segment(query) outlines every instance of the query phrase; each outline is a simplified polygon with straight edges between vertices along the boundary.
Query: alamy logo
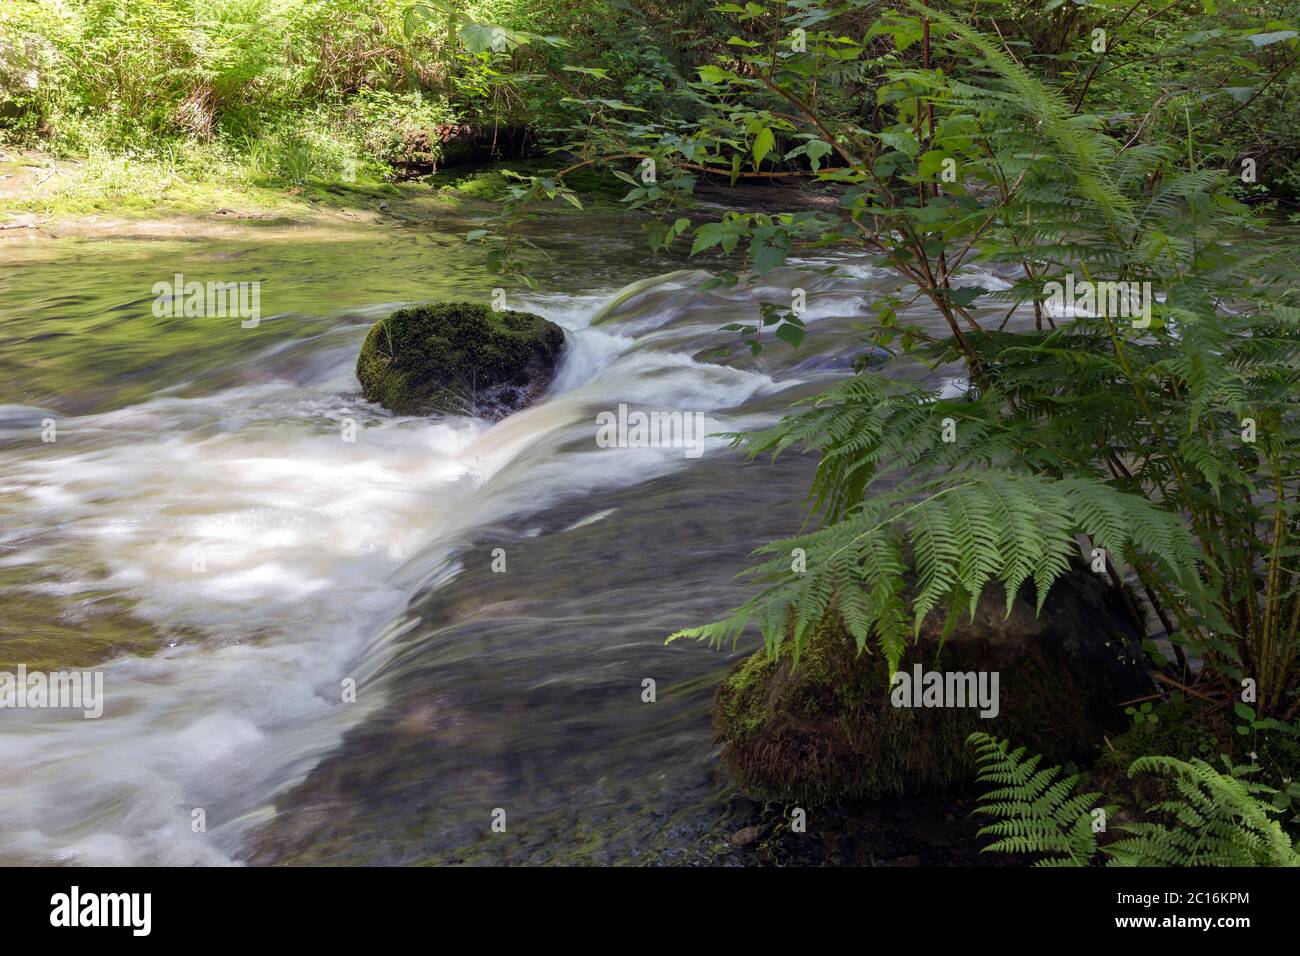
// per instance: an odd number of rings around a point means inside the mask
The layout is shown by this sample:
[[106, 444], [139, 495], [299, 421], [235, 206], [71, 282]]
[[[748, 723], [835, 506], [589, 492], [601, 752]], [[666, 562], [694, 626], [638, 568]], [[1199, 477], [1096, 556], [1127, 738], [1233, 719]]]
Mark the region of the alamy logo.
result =
[[980, 708], [981, 718], [994, 718], [999, 712], [999, 672], [951, 672], [923, 671], [921, 664], [915, 664], [911, 675], [901, 670], [893, 674], [891, 704], [895, 707], [928, 708], [944, 707], [951, 708]]
[[103, 673], [99, 671], [75, 672], [62, 671], [46, 673], [36, 672], [28, 673], [25, 665], [18, 665], [17, 674], [0, 670], [0, 709], [82, 709], [84, 719], [95, 719], [103, 714]]
[[710, 431], [706, 417], [702, 412], [629, 411], [628, 405], [620, 403], [617, 413], [608, 411], [600, 412], [596, 417], [597, 429], [596, 444], [602, 448], [684, 448], [685, 457], [693, 459], [702, 456], [704, 438]]
[[155, 283], [152, 289], [154, 295], [153, 314], [159, 318], [190, 317], [206, 317], [213, 318], [240, 317], [242, 328], [256, 328], [260, 321], [260, 282], [226, 282], [210, 281], [205, 284], [197, 281], [186, 282], [182, 273], [175, 273], [172, 283], [162, 282]]
[[1106, 281], [1093, 282], [1089, 281], [1076, 282], [1074, 274], [1066, 274], [1064, 284], [1053, 280], [1044, 285], [1045, 300], [1050, 310], [1059, 315], [1066, 314], [1071, 310], [1077, 315], [1130, 319], [1134, 328], [1150, 327], [1153, 296], [1150, 282]]
[[50, 925], [56, 927], [130, 927], [136, 937], [148, 936], [151, 931], [151, 893], [81, 893], [78, 886], [73, 885], [69, 893], [58, 893], [51, 897]]

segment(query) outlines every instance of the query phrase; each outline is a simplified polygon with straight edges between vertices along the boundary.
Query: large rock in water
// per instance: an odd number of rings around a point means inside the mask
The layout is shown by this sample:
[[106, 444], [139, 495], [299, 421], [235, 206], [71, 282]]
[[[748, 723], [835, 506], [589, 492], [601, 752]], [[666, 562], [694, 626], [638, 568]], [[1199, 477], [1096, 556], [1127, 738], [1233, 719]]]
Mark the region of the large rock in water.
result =
[[565, 340], [561, 327], [539, 316], [521, 311], [493, 311], [475, 303], [454, 302], [402, 308], [375, 325], [364, 340], [355, 369], [365, 398], [403, 415], [466, 414], [498, 420], [527, 405], [550, 385]]
[[978, 708], [893, 706], [886, 664], [879, 653], [859, 653], [836, 615], [829, 616], [810, 638], [795, 669], [788, 640], [775, 660], [762, 650], [739, 663], [718, 690], [714, 718], [723, 761], [745, 791], [759, 797], [810, 804], [890, 795], [919, 795], [973, 782], [975, 769], [966, 737], [978, 729], [1045, 754], [1046, 764], [1093, 757], [1104, 733], [1128, 723], [1117, 703], [1151, 692], [1140, 653], [1140, 636], [1120, 594], [1094, 574], [1076, 569], [1055, 581], [1041, 614], [1036, 616], [1032, 583], [1018, 596], [1008, 619], [1004, 592], [996, 585], [985, 590], [972, 623], [966, 617], [941, 645], [942, 618], [936, 614], [924, 621], [918, 643], [909, 647], [898, 670], [912, 678], [918, 663], [923, 672], [998, 672], [998, 713], [981, 718]]

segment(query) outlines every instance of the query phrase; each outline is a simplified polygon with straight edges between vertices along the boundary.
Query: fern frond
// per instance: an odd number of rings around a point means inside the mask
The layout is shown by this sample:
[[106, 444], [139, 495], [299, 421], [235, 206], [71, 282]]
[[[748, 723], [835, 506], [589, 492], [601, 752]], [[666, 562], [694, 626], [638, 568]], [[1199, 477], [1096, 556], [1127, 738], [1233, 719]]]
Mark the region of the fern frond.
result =
[[1078, 774], [1067, 775], [1058, 767], [1038, 769], [1041, 757], [1037, 755], [1026, 758], [1024, 748], [1010, 749], [1010, 744], [983, 733], [973, 733], [967, 743], [975, 749], [979, 780], [997, 782], [1004, 785], [984, 794], [977, 803], [977, 812], [1000, 818], [980, 830], [978, 834], [1000, 837], [982, 851], [1045, 855], [1036, 866], [1087, 866], [1096, 853], [1097, 845], [1092, 829], [1092, 813], [1100, 794], [1095, 792], [1076, 793], [1079, 781]]
[[1279, 811], [1263, 798], [1274, 791], [1245, 778], [1249, 768], [1232, 768], [1223, 774], [1201, 759], [1186, 761], [1164, 756], [1138, 758], [1129, 768], [1130, 777], [1145, 772], [1157, 773], [1171, 783], [1179, 796], [1155, 804], [1150, 810], [1162, 820], [1130, 824], [1121, 828], [1130, 836], [1104, 847], [1112, 866], [1178, 865], [1183, 866], [1300, 866], [1300, 848], [1293, 845], [1276, 818]]

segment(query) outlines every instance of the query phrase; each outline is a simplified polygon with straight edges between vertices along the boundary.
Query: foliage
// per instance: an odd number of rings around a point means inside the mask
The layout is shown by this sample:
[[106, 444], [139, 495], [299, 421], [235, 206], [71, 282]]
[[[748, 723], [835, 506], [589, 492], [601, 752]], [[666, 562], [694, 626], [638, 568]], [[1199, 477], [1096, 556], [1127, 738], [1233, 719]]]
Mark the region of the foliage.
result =
[[[1049, 855], [1040, 865], [1086, 866], [1096, 854], [1097, 844], [1092, 824], [1093, 813], [1101, 794], [1096, 792], [1077, 792], [1080, 776], [1076, 773], [1067, 775], [1059, 766], [1040, 769], [1041, 755], [1025, 756], [1025, 748], [1009, 749], [1009, 744], [982, 733], [971, 734], [967, 742], [976, 750], [979, 782], [997, 784], [998, 788], [987, 791], [979, 801], [977, 812], [999, 818], [996, 822], [982, 828], [979, 835], [999, 837], [985, 851]], [[1107, 814], [1113, 813], [1115, 807], [1100, 808]]]
[[[859, 40], [833, 29], [837, 9], [808, 1], [783, 8], [723, 6], [738, 23], [732, 51], [698, 70], [699, 119], [646, 118], [620, 105], [587, 100], [595, 118], [569, 145], [584, 159], [550, 178], [521, 185], [501, 217], [507, 229], [493, 237], [493, 269], [516, 275], [515, 228], [530, 200], [562, 192], [565, 173], [581, 165], [639, 162], [628, 204], [658, 212], [651, 245], [667, 245], [693, 225], [678, 212], [701, 176], [803, 176], [838, 198], [838, 211], [776, 215], [736, 212], [694, 227], [692, 251], [744, 252], [755, 276], [809, 250], [842, 249], [868, 255], [897, 274], [912, 291], [878, 300], [872, 340], [932, 366], [963, 363], [970, 402], [945, 401], [867, 371], [769, 432], [735, 438], [753, 454], [809, 446], [822, 454], [811, 497], [822, 527], [764, 549], [763, 590], [726, 619], [674, 634], [723, 642], [756, 620], [770, 649], [782, 642], [787, 608], [794, 607], [797, 644], [829, 606], [838, 609], [859, 642], [898, 660], [908, 629], [939, 604], [954, 618], [992, 579], [1012, 584], [1033, 575], [1042, 596], [1062, 567], [1074, 533], [1086, 534], [1112, 581], [1129, 569], [1176, 644], [1178, 674], [1186, 676], [1186, 647], [1206, 661], [1227, 694], [1254, 680], [1264, 712], [1295, 714], [1300, 637], [1297, 376], [1300, 359], [1292, 250], [1266, 238], [1266, 219], [1233, 198], [1240, 179], [1197, 162], [1191, 134], [1182, 142], [1152, 140], [1151, 123], [1119, 131], [1083, 108], [1091, 84], [1035, 75], [1007, 46], [954, 15], [920, 6], [882, 12]], [[997, 294], [959, 281], [974, 262], [994, 263], [1019, 273], [1013, 288]], [[1075, 281], [1112, 284], [1112, 299], [1060, 307], [1048, 294]], [[865, 84], [875, 91], [869, 126], [832, 92]], [[945, 322], [949, 335], [938, 340], [905, 314], [924, 299]], [[1237, 27], [1233, 41], [1262, 47], [1263, 21]], [[1113, 289], [1132, 289], [1145, 305], [1132, 315]], [[807, 571], [795, 570], [787, 555], [795, 547], [807, 552]], [[905, 593], [907, 557], [918, 569], [915, 594]], [[1159, 98], [1145, 114], [1167, 119], [1171, 104]], [[797, 325], [764, 313], [758, 325], [782, 328]]]
[[977, 752], [980, 781], [999, 785], [982, 796], [976, 811], [999, 818], [979, 833], [999, 838], [984, 850], [1025, 854], [1046, 854], [1038, 866], [1081, 866], [1090, 864], [1100, 851], [1107, 866], [1300, 866], [1300, 846], [1294, 846], [1275, 818], [1279, 811], [1268, 798], [1277, 792], [1248, 778], [1258, 767], [1234, 765], [1225, 758], [1226, 774], [1197, 758], [1187, 761], [1161, 756], [1141, 757], [1129, 767], [1130, 776], [1149, 772], [1165, 779], [1173, 793], [1147, 809], [1148, 819], [1118, 825], [1122, 837], [1101, 845], [1093, 821], [1114, 815], [1115, 806], [1098, 807], [1099, 792], [1079, 792], [1079, 774], [1066, 774], [1059, 766], [1039, 769], [1040, 757], [978, 732], [968, 739]]
[[[766, 545], [759, 552], [779, 555], [754, 569], [772, 582], [724, 621], [678, 633], [719, 643], [734, 639], [752, 618], [759, 621], [773, 651], [785, 637], [785, 608], [794, 609], [793, 639], [797, 646], [834, 603], [860, 650], [874, 634], [893, 670], [925, 616], [946, 600], [951, 621], [975, 604], [988, 582], [1001, 582], [1008, 596], [1008, 607], [1026, 579], [1035, 581], [1040, 610], [1053, 580], [1067, 569], [1077, 529], [1115, 551], [1141, 550], [1146, 559], [1192, 590], [1197, 588], [1191, 544], [1174, 517], [1135, 496], [1111, 493], [1099, 485], [1080, 479], [1052, 479], [1000, 469], [974, 468], [903, 481], [898, 487], [876, 493], [852, 508], [844, 518], [814, 532]], [[790, 556], [796, 548], [806, 553], [807, 572], [792, 573]], [[909, 552], [916, 572], [916, 588], [909, 601], [905, 586]]]
[[[307, 179], [349, 181], [358, 165], [431, 166], [439, 158], [441, 134], [452, 129], [532, 127], [534, 142], [584, 119], [576, 96], [593, 83], [619, 82], [632, 102], [669, 110], [681, 80], [659, 40], [679, 11], [707, 9], [695, 3], [670, 4], [649, 19], [625, 4], [600, 0], [539, 4], [502, 0], [479, 4], [388, 0], [17, 0], [0, 8], [0, 141], [43, 148], [70, 157], [97, 151], [160, 160], [177, 142], [210, 144], [226, 159], [241, 160], [275, 181], [299, 186]], [[577, 44], [600, 60], [599, 66], [566, 72], [554, 51]]]

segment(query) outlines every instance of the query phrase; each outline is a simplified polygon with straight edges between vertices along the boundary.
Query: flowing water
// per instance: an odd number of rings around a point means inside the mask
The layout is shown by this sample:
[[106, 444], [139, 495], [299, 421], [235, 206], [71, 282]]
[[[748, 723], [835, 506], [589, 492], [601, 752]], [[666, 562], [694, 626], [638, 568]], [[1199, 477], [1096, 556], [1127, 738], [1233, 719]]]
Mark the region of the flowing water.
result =
[[[500, 422], [396, 417], [361, 400], [352, 366], [368, 326], [399, 303], [430, 298], [490, 299], [492, 285], [460, 228], [237, 242], [66, 241], [0, 245], [0, 668], [92, 665], [104, 672], [105, 713], [93, 721], [62, 710], [0, 710], [0, 862], [126, 864], [709, 861], [743, 812], [715, 763], [709, 709], [718, 680], [748, 646], [721, 651], [664, 636], [726, 612], [745, 592], [733, 578], [753, 546], [798, 530], [812, 462], [802, 457], [746, 464], [717, 437], [695, 458], [680, 448], [599, 447], [596, 415], [619, 407], [704, 413], [710, 432], [748, 429], [775, 420], [791, 402], [842, 375], [864, 348], [855, 324], [890, 281], [863, 263], [819, 261], [766, 276], [753, 294], [787, 306], [792, 288], [806, 289], [810, 332], [804, 345], [718, 359], [708, 351], [731, 338], [718, 327], [755, 316], [750, 293], [705, 288], [709, 276], [689, 264], [648, 258], [635, 223], [583, 219], [584, 236], [570, 236], [566, 220], [535, 227], [537, 292], [509, 292], [508, 306], [537, 312], [564, 326], [568, 342], [561, 370], [543, 401]], [[262, 321], [248, 329], [236, 318], [156, 318], [152, 288], [179, 273], [188, 281], [260, 281]], [[626, 284], [671, 271], [667, 278], [619, 296]]]

